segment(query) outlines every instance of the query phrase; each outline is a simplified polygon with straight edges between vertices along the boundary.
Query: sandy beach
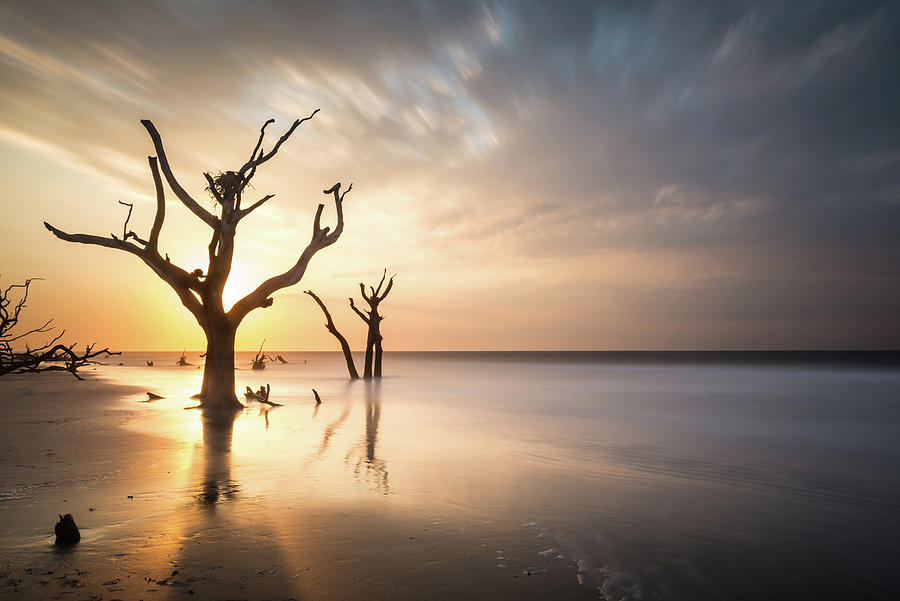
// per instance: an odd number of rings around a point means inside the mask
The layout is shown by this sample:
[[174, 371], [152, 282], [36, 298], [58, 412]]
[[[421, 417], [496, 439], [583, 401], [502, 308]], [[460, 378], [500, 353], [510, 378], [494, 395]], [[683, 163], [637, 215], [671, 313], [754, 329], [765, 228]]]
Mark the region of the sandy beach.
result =
[[[547, 546], [537, 531], [515, 524], [532, 539], [509, 535], [510, 524], [438, 504], [410, 509], [389, 502], [387, 467], [377, 464], [365, 442], [350, 444], [356, 456], [348, 457], [343, 447], [335, 458], [342, 471], [363, 479], [363, 484], [343, 493], [334, 478], [310, 469], [310, 463], [329, 459], [330, 445], [337, 447], [353, 399], [337, 401], [332, 391], [348, 386], [336, 379], [322, 388], [328, 401], [317, 412], [307, 401], [298, 438], [273, 445], [246, 442], [250, 436], [277, 428], [276, 411], [270, 418], [254, 403], [236, 424], [205, 424], [199, 412], [182, 410], [193, 403], [186, 397], [144, 404], [145, 390], [113, 383], [108, 376], [79, 383], [60, 374], [6, 377], [0, 383], [4, 414], [0, 509], [5, 542], [0, 561], [0, 596], [5, 599], [458, 599], [479, 590], [491, 598], [550, 598], [564, 590], [567, 598], [596, 598], [596, 591], [579, 585], [573, 560], [540, 554]], [[53, 547], [53, 526], [58, 513], [72, 513], [83, 535], [80, 544], [67, 549]], [[244, 481], [237, 473], [258, 472], [258, 482]], [[193, 378], [188, 370], [169, 370], [169, 376]], [[158, 377], [162, 370], [142, 372]]]

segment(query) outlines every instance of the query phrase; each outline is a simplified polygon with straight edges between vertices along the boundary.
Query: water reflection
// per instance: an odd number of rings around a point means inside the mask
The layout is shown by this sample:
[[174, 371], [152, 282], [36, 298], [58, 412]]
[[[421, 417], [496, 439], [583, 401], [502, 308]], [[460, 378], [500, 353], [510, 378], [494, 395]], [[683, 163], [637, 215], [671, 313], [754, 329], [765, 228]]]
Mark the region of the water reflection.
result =
[[271, 407], [263, 405], [259, 405], [258, 415], [259, 415], [264, 417], [265, 425], [265, 430], [268, 430], [270, 424], [269, 419], [269, 412], [276, 407]]
[[359, 446], [349, 452], [345, 460], [349, 460], [356, 450], [361, 447], [365, 449], [364, 455], [355, 459], [354, 474], [358, 479], [363, 472], [367, 479], [372, 477], [376, 491], [385, 494], [389, 494], [388, 472], [386, 462], [376, 457], [378, 430], [381, 417], [381, 381], [377, 380], [364, 381], [365, 389], [365, 406], [366, 410], [365, 429], [365, 434]]
[[[326, 426], [323, 435], [322, 440], [316, 452], [316, 457], [320, 458], [325, 455], [334, 434], [340, 426], [348, 417], [350, 413], [350, 406], [346, 405], [338, 418]], [[318, 405], [315, 410], [318, 411]]]
[[[253, 494], [255, 481], [237, 468], [242, 462], [234, 456], [243, 457], [248, 426], [259, 427], [258, 417], [251, 411], [227, 416], [201, 415], [202, 446], [198, 445], [193, 456], [194, 466], [188, 506], [179, 511], [176, 520], [182, 532], [173, 537], [179, 550], [169, 558], [169, 577], [154, 584], [172, 587], [167, 599], [184, 599], [187, 594], [202, 599], [234, 598], [234, 590], [247, 588], [260, 598], [299, 598], [289, 567], [297, 562], [290, 557], [276, 535], [283, 524], [283, 516], [269, 513]], [[238, 426], [238, 443], [234, 441], [237, 418], [244, 418]]]
[[234, 422], [239, 414], [225, 416], [203, 414], [202, 419], [204, 458], [203, 479], [195, 498], [200, 505], [214, 507], [217, 503], [228, 500], [232, 500], [238, 495], [239, 485], [231, 479], [231, 450], [233, 438]]

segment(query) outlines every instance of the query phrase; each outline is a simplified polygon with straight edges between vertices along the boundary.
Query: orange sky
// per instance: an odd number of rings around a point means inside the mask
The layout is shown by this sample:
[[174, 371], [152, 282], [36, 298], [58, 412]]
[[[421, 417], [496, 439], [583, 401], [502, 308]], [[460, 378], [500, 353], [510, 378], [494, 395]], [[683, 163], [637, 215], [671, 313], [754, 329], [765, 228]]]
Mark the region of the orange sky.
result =
[[[276, 118], [269, 135], [278, 135], [294, 118], [322, 108], [256, 175], [253, 194], [277, 196], [242, 224], [229, 291], [238, 294], [292, 265], [306, 243], [321, 190], [338, 181], [355, 184], [345, 203], [345, 232], [337, 244], [317, 254], [301, 284], [276, 294], [274, 307], [253, 312], [238, 331], [238, 348], [252, 351], [264, 337], [270, 350], [335, 350], [317, 306], [301, 292], [309, 287], [323, 298], [356, 349], [364, 343], [363, 325], [346, 304], [360, 281], [377, 282], [383, 268], [399, 276], [383, 308], [387, 350], [811, 348], [890, 347], [900, 334], [895, 201], [885, 201], [892, 182], [878, 174], [896, 157], [895, 139], [852, 148], [834, 108], [825, 144], [808, 133], [795, 109], [821, 85], [843, 85], [828, 97], [853, 103], [870, 91], [853, 83], [855, 64], [881, 64], [873, 49], [885, 35], [884, 15], [839, 15], [795, 34], [795, 47], [778, 48], [740, 14], [695, 14], [696, 36], [672, 30], [663, 6], [607, 15], [600, 8], [521, 10], [502, 2], [398, 9], [392, 14], [321, 7], [298, 14], [289, 8], [167, 3], [98, 3], [85, 6], [34, 3], [1, 7], [0, 31], [0, 155], [3, 159], [3, 218], [0, 222], [0, 284], [38, 275], [28, 313], [35, 320], [53, 316], [75, 342], [97, 341], [116, 349], [202, 349], [202, 333], [171, 290], [132, 255], [55, 240], [40, 224], [45, 220], [71, 233], [119, 233], [126, 210], [117, 201], [134, 202], [133, 229], [146, 237], [154, 214], [153, 186], [146, 160], [153, 147], [138, 120], [151, 118], [163, 136], [174, 171], [195, 198], [206, 199], [202, 172], [236, 169], [245, 161], [263, 121]], [[160, 248], [186, 269], [205, 268], [207, 229], [170, 195]], [[847, 63], [822, 62], [823, 44]], [[802, 68], [806, 80], [778, 79]], [[880, 127], [856, 123], [854, 136]], [[793, 88], [796, 99], [774, 93]]]

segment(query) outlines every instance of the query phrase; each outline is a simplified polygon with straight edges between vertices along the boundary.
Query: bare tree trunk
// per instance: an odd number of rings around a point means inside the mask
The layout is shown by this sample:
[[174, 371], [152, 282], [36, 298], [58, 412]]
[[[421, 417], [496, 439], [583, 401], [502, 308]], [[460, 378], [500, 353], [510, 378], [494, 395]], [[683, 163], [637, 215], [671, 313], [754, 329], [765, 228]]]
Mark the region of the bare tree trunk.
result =
[[373, 333], [370, 326], [367, 336], [366, 349], [365, 353], [364, 376], [365, 379], [371, 379], [373, 376], [373, 355], [375, 343]]
[[348, 370], [351, 379], [359, 379], [359, 375], [353, 359], [351, 350], [347, 341], [343, 336], [340, 336], [339, 341], [342, 351], [344, 355]]
[[375, 343], [374, 370], [374, 377], [378, 378], [382, 377], [382, 359], [383, 353], [382, 342], [383, 338], [379, 332], [376, 339]]
[[207, 337], [207, 347], [200, 398], [204, 407], [217, 410], [240, 410], [242, 406], [235, 393], [234, 354], [235, 328], [224, 320], [214, 325], [209, 325], [204, 329]]
[[372, 285], [368, 294], [363, 283], [359, 284], [362, 296], [369, 306], [369, 311], [362, 310], [356, 306], [353, 297], [348, 300], [353, 311], [368, 325], [364, 374], [364, 378], [369, 379], [373, 377], [378, 378], [382, 377], [382, 368], [383, 350], [382, 345], [383, 337], [380, 332], [380, 324], [384, 318], [379, 312], [379, 306], [392, 289], [394, 275], [390, 279], [382, 294], [386, 276], [386, 268], [377, 289]]

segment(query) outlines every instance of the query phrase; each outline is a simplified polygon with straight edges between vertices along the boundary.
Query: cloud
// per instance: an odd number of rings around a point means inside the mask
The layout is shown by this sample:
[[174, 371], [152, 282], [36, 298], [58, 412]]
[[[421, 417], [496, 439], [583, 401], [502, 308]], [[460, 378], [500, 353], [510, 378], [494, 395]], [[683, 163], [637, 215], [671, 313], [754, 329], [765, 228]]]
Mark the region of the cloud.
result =
[[[284, 159], [259, 177], [280, 196], [259, 214], [282, 249], [296, 241], [297, 214], [314, 206], [323, 182], [353, 179], [367, 230], [365, 243], [347, 239], [347, 253], [380, 248], [379, 260], [401, 263], [407, 255], [416, 270], [453, 273], [473, 286], [486, 286], [488, 268], [507, 275], [541, 256], [571, 287], [598, 274], [574, 272], [568, 262], [637, 254], [656, 260], [664, 256], [688, 271], [733, 273], [724, 293], [669, 288], [675, 305], [735, 320], [760, 311], [738, 300], [764, 287], [781, 290], [792, 276], [784, 265], [821, 278], [816, 286], [794, 290], [783, 314], [799, 321], [819, 310], [870, 312], [872, 294], [885, 303], [900, 300], [900, 183], [896, 166], [900, 152], [900, 8], [894, 3], [805, 2], [696, 5], [688, 2], [604, 3], [484, 2], [332, 3], [308, 4], [216, 2], [31, 2], [5, 6], [0, 31], [0, 124], [6, 140], [113, 179], [128, 189], [148, 191], [143, 159], [150, 149], [136, 119], [151, 116], [162, 130], [183, 183], [202, 191], [201, 169], [226, 169], [244, 159], [261, 121], [273, 116], [281, 126], [319, 106], [323, 111], [284, 148]], [[623, 303], [655, 287], [620, 284]], [[878, 285], [860, 284], [859, 271], [878, 275]]]

